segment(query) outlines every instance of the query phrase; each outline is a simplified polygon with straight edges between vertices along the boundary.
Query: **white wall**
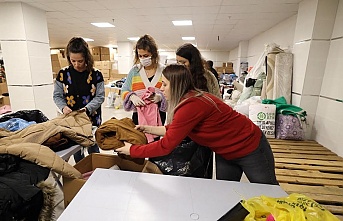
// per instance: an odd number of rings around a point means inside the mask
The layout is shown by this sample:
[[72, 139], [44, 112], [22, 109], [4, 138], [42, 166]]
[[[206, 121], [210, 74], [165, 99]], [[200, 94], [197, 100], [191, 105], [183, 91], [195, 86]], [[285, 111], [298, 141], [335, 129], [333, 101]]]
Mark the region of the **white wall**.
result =
[[317, 141], [339, 155], [343, 157], [343, 147], [341, 142], [343, 133], [343, 86], [342, 88], [343, 76], [342, 74], [343, 66], [343, 1], [340, 0], [336, 16], [333, 32], [331, 38], [329, 51], [328, 55], [323, 79], [321, 87], [317, 110], [312, 131], [312, 137]]
[[[229, 60], [229, 52], [217, 51], [208, 51], [200, 50], [202, 57], [206, 60], [212, 60], [214, 63], [213, 67], [221, 67], [224, 62], [228, 62]], [[176, 57], [175, 51], [162, 51], [158, 53], [161, 55], [159, 56], [166, 56], [168, 60], [169, 59], [175, 59]], [[162, 63], [164, 62], [162, 61], [161, 61]]]
[[[249, 67], [254, 66], [263, 52], [265, 47], [265, 44], [270, 43], [275, 43], [279, 45], [283, 49], [287, 49], [292, 50], [297, 16], [295, 15], [278, 24], [270, 29], [260, 34], [249, 40], [248, 55], [248, 63]], [[230, 51], [229, 61], [233, 62], [237, 61], [238, 47]]]

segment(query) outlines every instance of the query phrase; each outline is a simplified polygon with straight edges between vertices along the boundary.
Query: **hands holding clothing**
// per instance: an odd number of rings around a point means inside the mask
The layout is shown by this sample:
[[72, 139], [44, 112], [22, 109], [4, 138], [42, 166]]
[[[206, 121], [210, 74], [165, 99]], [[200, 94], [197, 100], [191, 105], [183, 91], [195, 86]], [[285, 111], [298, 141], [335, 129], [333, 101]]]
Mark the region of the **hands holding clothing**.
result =
[[138, 96], [134, 94], [133, 93], [130, 97], [130, 99], [132, 102], [134, 106], [144, 106], [146, 105], [144, 101]]
[[68, 114], [72, 112], [72, 109], [67, 106], [65, 106], [62, 110], [63, 115], [64, 114]]
[[121, 154], [130, 155], [130, 149], [132, 145], [131, 143], [125, 142], [124, 141], [124, 146], [116, 149], [115, 151]]

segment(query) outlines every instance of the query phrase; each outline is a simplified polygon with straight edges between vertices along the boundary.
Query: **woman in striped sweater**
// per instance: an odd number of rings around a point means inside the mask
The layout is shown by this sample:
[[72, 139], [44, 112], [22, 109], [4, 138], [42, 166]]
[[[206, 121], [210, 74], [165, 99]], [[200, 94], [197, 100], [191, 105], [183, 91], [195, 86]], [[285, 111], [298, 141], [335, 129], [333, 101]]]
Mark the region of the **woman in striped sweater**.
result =
[[150, 100], [158, 105], [159, 109], [159, 114], [161, 119], [162, 125], [164, 124], [166, 117], [167, 102], [164, 96], [160, 90], [159, 90], [162, 84], [161, 82], [162, 72], [164, 66], [159, 63], [159, 57], [157, 45], [154, 40], [151, 36], [146, 34], [140, 38], [137, 42], [135, 49], [135, 54], [134, 65], [130, 71], [124, 84], [122, 87], [122, 95], [124, 106], [125, 111], [133, 111], [132, 119], [136, 125], [139, 123], [138, 120], [137, 107], [146, 105], [142, 98], [147, 89], [152, 87], [155, 91], [153, 96], [150, 97]]

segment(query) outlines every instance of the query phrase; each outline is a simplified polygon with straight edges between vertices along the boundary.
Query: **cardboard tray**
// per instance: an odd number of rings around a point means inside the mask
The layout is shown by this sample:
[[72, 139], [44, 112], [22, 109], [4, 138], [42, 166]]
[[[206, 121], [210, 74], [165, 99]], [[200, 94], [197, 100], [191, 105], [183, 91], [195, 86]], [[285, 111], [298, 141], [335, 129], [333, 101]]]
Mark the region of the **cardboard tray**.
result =
[[[94, 170], [97, 168], [109, 168], [113, 166], [113, 165], [117, 165], [121, 170], [130, 171], [141, 172], [143, 169], [147, 161], [142, 164], [138, 164], [132, 161], [120, 158], [116, 155], [112, 155], [96, 153], [95, 154], [91, 154], [86, 157], [80, 161], [76, 164], [74, 166], [77, 170], [81, 172], [81, 174]], [[80, 189], [85, 184], [86, 180], [82, 179], [74, 179], [63, 177], [63, 184], [64, 202], [64, 206], [67, 207], [67, 206], [75, 196]]]

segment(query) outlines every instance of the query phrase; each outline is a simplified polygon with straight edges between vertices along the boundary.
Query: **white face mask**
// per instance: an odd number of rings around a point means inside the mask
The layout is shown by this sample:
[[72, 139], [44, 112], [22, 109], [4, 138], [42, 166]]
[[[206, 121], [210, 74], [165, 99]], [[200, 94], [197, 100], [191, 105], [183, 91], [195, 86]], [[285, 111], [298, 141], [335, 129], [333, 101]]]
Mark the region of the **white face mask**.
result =
[[146, 57], [148, 58], [140, 58], [140, 63], [145, 67], [147, 67], [151, 65], [152, 64], [152, 60], [151, 57]]

